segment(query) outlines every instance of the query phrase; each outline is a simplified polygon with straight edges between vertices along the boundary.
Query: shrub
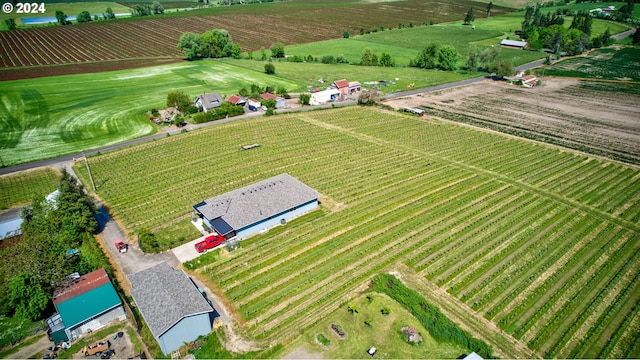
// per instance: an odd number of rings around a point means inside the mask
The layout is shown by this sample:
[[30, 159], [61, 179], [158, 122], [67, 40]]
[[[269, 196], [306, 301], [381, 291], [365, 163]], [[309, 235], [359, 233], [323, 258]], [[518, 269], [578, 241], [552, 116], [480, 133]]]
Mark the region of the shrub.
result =
[[390, 309], [387, 307], [385, 307], [380, 311], [382, 315], [389, 315], [390, 313]]
[[299, 99], [299, 103], [302, 105], [309, 105], [310, 99], [310, 94], [302, 93], [304, 94], [300, 94]]
[[270, 75], [274, 75], [275, 73], [275, 65], [271, 62], [264, 65], [265, 73]]
[[317, 334], [316, 338], [320, 344], [321, 343], [323, 346], [327, 347], [331, 344], [329, 339], [321, 333]]

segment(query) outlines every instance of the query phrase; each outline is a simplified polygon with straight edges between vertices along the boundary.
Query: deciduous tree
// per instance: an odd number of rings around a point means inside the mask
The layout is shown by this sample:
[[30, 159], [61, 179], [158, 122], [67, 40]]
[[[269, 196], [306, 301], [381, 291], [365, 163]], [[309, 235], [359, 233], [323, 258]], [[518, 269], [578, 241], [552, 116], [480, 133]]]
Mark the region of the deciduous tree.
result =
[[285, 56], [285, 51], [284, 44], [283, 44], [280, 42], [276, 42], [271, 48], [271, 53], [273, 58], [284, 58]]
[[18, 27], [17, 26], [14, 18], [7, 18], [9, 19], [5, 19], [5, 23], [9, 31], [10, 30], [14, 30]]
[[187, 107], [187, 106], [191, 105], [191, 101], [189, 97], [184, 93], [180, 91], [173, 91], [168, 94], [166, 103], [168, 107], [175, 107], [179, 111], [183, 112]]
[[455, 48], [451, 45], [443, 45], [438, 52], [438, 68], [444, 70], [448, 71], [455, 70], [457, 61], [459, 57], [459, 54]]
[[178, 48], [184, 52], [186, 60], [192, 60], [196, 58], [200, 57], [201, 46], [200, 35], [196, 33], [190, 32], [186, 32], [181, 35], [178, 44]]
[[78, 23], [83, 23], [92, 21], [92, 19], [91, 14], [87, 11], [82, 11], [77, 15], [77, 19]]
[[113, 12], [112, 8], [108, 7], [106, 10], [104, 15], [105, 19], [110, 20], [115, 19], [116, 17], [115, 13]]
[[467, 13], [464, 20], [464, 24], [467, 25], [471, 24], [475, 19], [474, 17], [473, 8], [470, 8]]

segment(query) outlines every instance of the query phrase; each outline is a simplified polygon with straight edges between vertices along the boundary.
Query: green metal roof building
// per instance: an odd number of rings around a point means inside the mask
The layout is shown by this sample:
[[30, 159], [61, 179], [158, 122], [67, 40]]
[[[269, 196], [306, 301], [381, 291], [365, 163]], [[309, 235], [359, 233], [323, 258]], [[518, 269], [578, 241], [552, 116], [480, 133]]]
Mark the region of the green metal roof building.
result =
[[100, 269], [82, 276], [77, 275], [68, 277], [54, 292], [53, 302], [58, 313], [47, 320], [50, 337], [54, 342], [74, 340], [84, 334], [98, 329], [117, 319], [122, 320], [127, 318], [121, 301], [104, 269]]

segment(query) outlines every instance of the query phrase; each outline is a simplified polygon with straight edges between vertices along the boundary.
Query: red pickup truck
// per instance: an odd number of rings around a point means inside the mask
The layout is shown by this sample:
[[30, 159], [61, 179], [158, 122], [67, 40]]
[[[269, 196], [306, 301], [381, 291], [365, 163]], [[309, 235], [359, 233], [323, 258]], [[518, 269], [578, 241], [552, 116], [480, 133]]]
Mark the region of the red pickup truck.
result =
[[200, 253], [204, 252], [217, 246], [221, 244], [226, 240], [224, 236], [216, 234], [217, 235], [211, 235], [207, 237], [202, 241], [195, 244], [195, 249]]

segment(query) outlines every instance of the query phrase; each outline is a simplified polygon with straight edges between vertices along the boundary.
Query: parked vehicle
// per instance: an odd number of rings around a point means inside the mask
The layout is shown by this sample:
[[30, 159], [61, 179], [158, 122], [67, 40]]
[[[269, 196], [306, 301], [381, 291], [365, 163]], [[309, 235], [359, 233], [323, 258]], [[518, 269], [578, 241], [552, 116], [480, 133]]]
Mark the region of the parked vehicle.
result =
[[122, 241], [124, 240], [118, 239], [120, 240], [116, 240], [115, 245], [119, 252], [122, 253], [126, 253], [128, 249], [128, 245], [127, 244]]
[[110, 346], [110, 342], [107, 340], [103, 341], [100, 341], [90, 345], [84, 347], [82, 351], [85, 356], [89, 356], [98, 355], [98, 356], [102, 353], [108, 350]]
[[195, 249], [200, 253], [205, 252], [209, 249], [211, 249], [221, 244], [226, 240], [224, 236], [216, 234], [215, 235], [211, 235], [207, 237], [202, 241], [195, 244]]

